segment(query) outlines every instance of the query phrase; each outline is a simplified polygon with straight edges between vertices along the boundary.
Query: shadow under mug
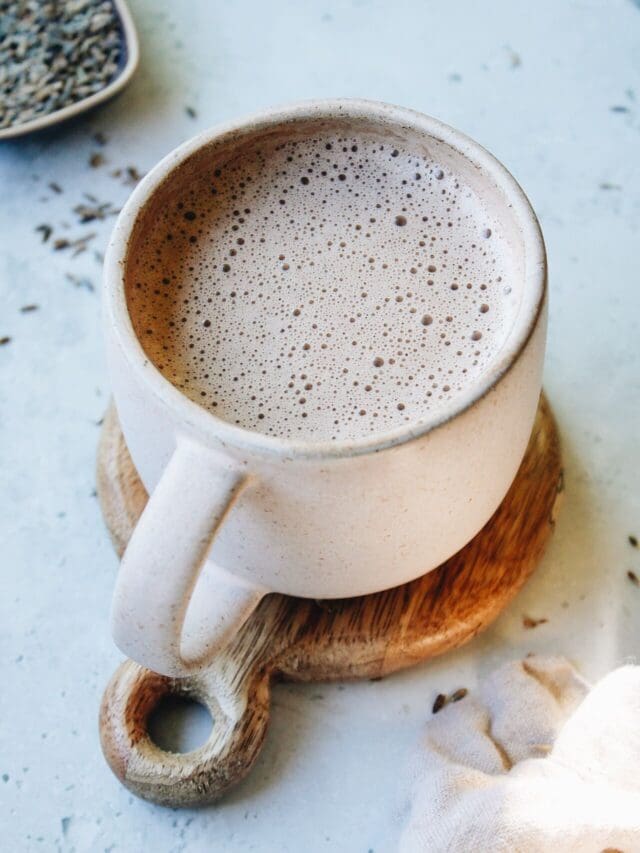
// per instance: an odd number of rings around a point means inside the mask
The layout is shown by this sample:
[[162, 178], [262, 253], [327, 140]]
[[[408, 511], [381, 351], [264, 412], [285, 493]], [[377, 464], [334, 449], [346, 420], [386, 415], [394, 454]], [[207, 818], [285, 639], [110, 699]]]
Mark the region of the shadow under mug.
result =
[[[478, 144], [446, 125], [413, 111], [365, 100], [310, 101], [269, 111], [206, 131], [168, 155], [138, 184], [118, 218], [105, 260], [104, 311], [110, 372], [119, 418], [131, 456], [150, 498], [123, 556], [112, 605], [112, 630], [117, 646], [133, 660], [161, 674], [180, 678], [206, 666], [269, 592], [316, 598], [338, 598], [367, 594], [403, 584], [437, 567], [467, 543], [491, 517], [511, 485], [527, 445], [539, 397], [546, 331], [546, 259], [540, 228], [525, 195], [507, 170]], [[221, 420], [183, 395], [149, 360], [135, 334], [126, 299], [125, 268], [155, 207], [176, 195], [196, 169], [222, 161], [236, 145], [278, 132], [300, 134], [338, 126], [400, 141], [459, 171], [491, 204], [519, 258], [522, 276], [520, 306], [505, 342], [480, 376], [468, 384], [444, 409], [408, 425], [350, 441], [291, 441], [250, 431]]]

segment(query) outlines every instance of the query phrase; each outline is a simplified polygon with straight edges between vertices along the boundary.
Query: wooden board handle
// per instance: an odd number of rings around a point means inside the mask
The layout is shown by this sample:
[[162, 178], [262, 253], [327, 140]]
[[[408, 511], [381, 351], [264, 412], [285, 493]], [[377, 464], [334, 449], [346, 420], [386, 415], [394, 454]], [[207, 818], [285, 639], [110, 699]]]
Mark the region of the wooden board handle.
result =
[[[161, 676], [127, 660], [115, 672], [104, 694], [100, 712], [100, 735], [103, 752], [114, 774], [138, 795], [159, 804], [172, 807], [188, 807], [212, 802], [248, 773], [259, 754], [266, 732], [269, 714], [269, 674], [253, 670], [245, 683], [228, 685], [215, 670], [181, 679], [174, 679]], [[207, 741], [197, 749], [183, 754], [164, 751], [151, 740], [147, 727], [148, 718], [161, 699], [169, 693], [197, 700], [208, 709], [213, 721], [212, 731]]]

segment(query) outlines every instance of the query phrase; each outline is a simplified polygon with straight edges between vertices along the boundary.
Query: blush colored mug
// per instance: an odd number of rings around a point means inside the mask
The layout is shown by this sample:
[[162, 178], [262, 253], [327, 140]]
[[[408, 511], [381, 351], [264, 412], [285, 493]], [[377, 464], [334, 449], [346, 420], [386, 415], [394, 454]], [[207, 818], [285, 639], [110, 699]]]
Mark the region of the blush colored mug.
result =
[[[539, 397], [546, 331], [546, 259], [540, 228], [525, 195], [506, 169], [478, 144], [444, 124], [412, 111], [364, 100], [313, 101], [272, 110], [206, 131], [168, 155], [139, 183], [118, 218], [105, 261], [104, 312], [111, 380], [119, 418], [131, 456], [150, 497], [122, 559], [112, 607], [112, 631], [117, 644], [130, 658], [159, 673], [179, 678], [204, 667], [250, 615], [264, 595], [271, 592], [314, 598], [339, 598], [372, 593], [408, 582], [438, 566], [465, 545], [492, 516], [514, 479], [529, 438]], [[480, 180], [522, 259], [522, 299], [505, 344], [483, 371], [443, 409], [419, 422], [350, 441], [316, 442], [270, 437], [226, 422], [187, 398], [151, 363], [135, 333], [125, 296], [124, 271], [136, 229], [144, 226], [144, 209], [169, 177], [178, 182], [184, 165], [212, 150], [228, 148], [274, 130], [324, 120], [368, 123], [381, 133], [422, 138], [444, 162], [451, 161]]]

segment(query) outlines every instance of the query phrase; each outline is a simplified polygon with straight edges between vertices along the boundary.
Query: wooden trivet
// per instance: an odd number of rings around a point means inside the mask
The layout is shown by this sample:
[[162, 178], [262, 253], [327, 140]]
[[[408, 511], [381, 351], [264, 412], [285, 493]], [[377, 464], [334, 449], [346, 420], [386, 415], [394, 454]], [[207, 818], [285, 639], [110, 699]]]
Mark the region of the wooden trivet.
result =
[[[562, 489], [561, 457], [556, 424], [546, 400], [542, 396], [528, 448], [513, 485], [495, 514], [471, 542], [437, 569], [412, 582], [381, 593], [351, 599], [314, 601], [274, 594], [266, 597], [229, 647], [207, 671], [181, 680], [162, 677], [128, 660], [116, 670], [104, 694], [100, 714], [102, 750], [116, 777], [135, 794], [159, 804], [175, 807], [193, 806], [213, 801], [248, 774], [259, 753], [268, 727], [271, 678], [310, 681], [379, 677], [460, 646], [488, 626], [506, 606], [534, 570], [553, 528], [558, 496]], [[104, 516], [118, 554], [122, 553], [148, 496], [133, 466], [113, 406], [105, 416], [98, 456], [98, 491]], [[196, 750], [181, 755], [164, 751], [151, 740], [147, 728], [148, 716], [162, 697], [169, 693], [190, 697], [207, 706], [215, 723], [208, 741]]]

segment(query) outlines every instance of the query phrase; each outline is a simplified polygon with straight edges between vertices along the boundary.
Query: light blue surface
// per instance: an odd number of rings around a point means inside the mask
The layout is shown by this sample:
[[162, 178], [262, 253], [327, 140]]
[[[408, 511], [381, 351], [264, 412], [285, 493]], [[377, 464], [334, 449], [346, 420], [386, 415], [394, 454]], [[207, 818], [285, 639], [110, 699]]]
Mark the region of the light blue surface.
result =
[[[625, 576], [630, 568], [640, 574], [640, 552], [631, 548], [626, 536], [640, 533], [640, 353], [638, 256], [640, 211], [640, 7], [630, 0], [443, 2], [183, 2], [137, 0], [131, 4], [141, 35], [142, 61], [137, 78], [117, 101], [70, 127], [0, 147], [0, 335], [13, 339], [0, 349], [0, 475], [2, 482], [0, 605], [0, 848], [9, 850], [116, 851], [392, 851], [400, 829], [406, 763], [436, 693], [474, 684], [495, 663], [532, 651], [566, 653], [592, 678], [640, 651], [640, 591]], [[100, 259], [113, 219], [81, 226], [72, 210], [86, 191], [119, 207], [130, 191], [111, 171], [131, 165], [144, 172], [169, 150], [205, 126], [276, 103], [321, 96], [359, 96], [391, 101], [430, 113], [477, 138], [510, 168], [529, 194], [547, 238], [551, 275], [551, 317], [545, 385], [562, 427], [568, 491], [556, 535], [538, 574], [490, 631], [461, 651], [380, 682], [338, 686], [280, 686], [274, 690], [271, 731], [252, 775], [217, 806], [198, 811], [170, 811], [136, 800], [114, 780], [100, 753], [96, 720], [101, 691], [120, 658], [108, 635], [107, 614], [117, 565], [95, 499], [94, 463], [99, 421], [109, 396], [99, 318]], [[34, 227], [49, 222], [57, 237], [97, 232], [87, 251], [75, 258], [42, 242]], [[532, 631], [521, 627], [524, 613], [550, 621]], [[109, 162], [93, 170], [87, 160], [94, 150]], [[103, 149], [91, 140], [98, 129], [109, 137]], [[73, 285], [67, 273], [95, 287]], [[64, 188], [61, 195], [47, 187], [52, 180]], [[40, 310], [20, 313], [31, 302]]]

